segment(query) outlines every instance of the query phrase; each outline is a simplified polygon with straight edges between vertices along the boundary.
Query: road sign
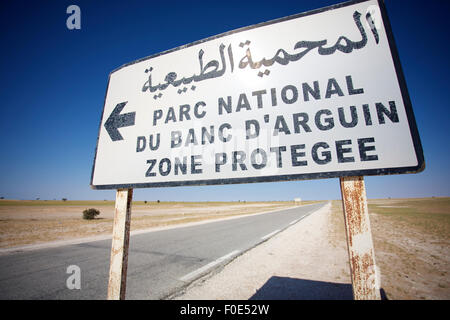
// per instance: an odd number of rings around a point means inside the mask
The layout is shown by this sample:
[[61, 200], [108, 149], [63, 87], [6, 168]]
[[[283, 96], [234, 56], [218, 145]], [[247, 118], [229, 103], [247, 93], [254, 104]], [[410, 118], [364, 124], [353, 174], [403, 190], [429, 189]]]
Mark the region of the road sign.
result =
[[373, 0], [349, 2], [232, 31], [126, 64], [110, 73], [90, 185], [97, 189], [107, 189], [256, 182], [418, 172], [424, 169], [424, 159], [411, 105], [383, 2]]

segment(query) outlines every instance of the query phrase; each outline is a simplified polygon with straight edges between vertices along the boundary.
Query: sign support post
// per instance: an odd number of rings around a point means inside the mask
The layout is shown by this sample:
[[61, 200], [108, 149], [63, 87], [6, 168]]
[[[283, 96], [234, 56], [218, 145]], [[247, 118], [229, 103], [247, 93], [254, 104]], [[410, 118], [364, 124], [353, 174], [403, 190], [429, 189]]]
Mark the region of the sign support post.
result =
[[107, 300], [125, 300], [128, 256], [131, 212], [131, 208], [133, 189], [118, 189], [116, 193], [115, 211], [114, 218], [112, 243], [110, 265]]
[[364, 176], [352, 176], [348, 177], [340, 177], [340, 183], [346, 232], [348, 250], [352, 284], [353, 296], [355, 300], [380, 300], [380, 290], [377, 275], [374, 250], [371, 232], [366, 194], [364, 180]]

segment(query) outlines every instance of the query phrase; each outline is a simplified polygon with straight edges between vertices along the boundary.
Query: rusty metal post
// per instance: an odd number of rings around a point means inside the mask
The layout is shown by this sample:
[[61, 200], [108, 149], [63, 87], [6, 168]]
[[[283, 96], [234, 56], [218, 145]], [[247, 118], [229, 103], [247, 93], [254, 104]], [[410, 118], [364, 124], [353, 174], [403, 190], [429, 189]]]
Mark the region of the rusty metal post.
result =
[[368, 212], [368, 208], [365, 188], [363, 176], [355, 176], [351, 177], [341, 177], [340, 182], [348, 249], [354, 300], [380, 300], [380, 289], [375, 261], [375, 257]]
[[118, 189], [116, 193], [115, 211], [114, 218], [112, 243], [110, 265], [107, 300], [125, 300], [128, 255], [129, 239], [130, 230], [131, 208], [133, 189]]

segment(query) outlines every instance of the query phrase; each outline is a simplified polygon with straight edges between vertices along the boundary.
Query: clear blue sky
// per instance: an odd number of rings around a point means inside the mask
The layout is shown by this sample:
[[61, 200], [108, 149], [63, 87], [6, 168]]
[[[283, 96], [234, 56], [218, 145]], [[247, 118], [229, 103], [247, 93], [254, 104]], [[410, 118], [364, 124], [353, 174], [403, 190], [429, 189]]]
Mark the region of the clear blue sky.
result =
[[[0, 75], [1, 119], [0, 196], [16, 199], [62, 199], [115, 199], [115, 190], [103, 191], [91, 190], [89, 184], [99, 125], [109, 72], [125, 63], [188, 43], [238, 28], [342, 2], [337, 0], [217, 1], [95, 1], [5, 0], [0, 2], [0, 34], [1, 44]], [[385, 0], [386, 5], [407, 83], [424, 151], [426, 169], [422, 173], [391, 176], [365, 177], [368, 198], [450, 196], [449, 143], [449, 63], [449, 24], [450, 0], [413, 1]], [[136, 189], [134, 195], [136, 200], [290, 200], [297, 196], [306, 199], [336, 199], [340, 198], [339, 181], [335, 179], [219, 186]], [[67, 30], [66, 25], [66, 7], [75, 3], [81, 8], [81, 30]]]

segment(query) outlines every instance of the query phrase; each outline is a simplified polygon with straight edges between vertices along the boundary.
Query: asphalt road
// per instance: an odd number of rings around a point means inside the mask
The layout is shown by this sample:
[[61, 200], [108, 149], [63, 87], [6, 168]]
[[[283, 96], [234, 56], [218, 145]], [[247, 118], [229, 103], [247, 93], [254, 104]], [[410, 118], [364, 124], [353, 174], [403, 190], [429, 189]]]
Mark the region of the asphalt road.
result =
[[[259, 244], [313, 212], [322, 207], [325, 203], [321, 203], [281, 211], [195, 225], [133, 235], [130, 239], [130, 245], [126, 295], [126, 299], [163, 299], [201, 276], [218, 268], [249, 249]], [[110, 239], [72, 245], [8, 254], [0, 256], [0, 299], [106, 299], [111, 243]], [[68, 289], [66, 282], [73, 272], [67, 273], [67, 268], [72, 265], [80, 267], [81, 289]]]

